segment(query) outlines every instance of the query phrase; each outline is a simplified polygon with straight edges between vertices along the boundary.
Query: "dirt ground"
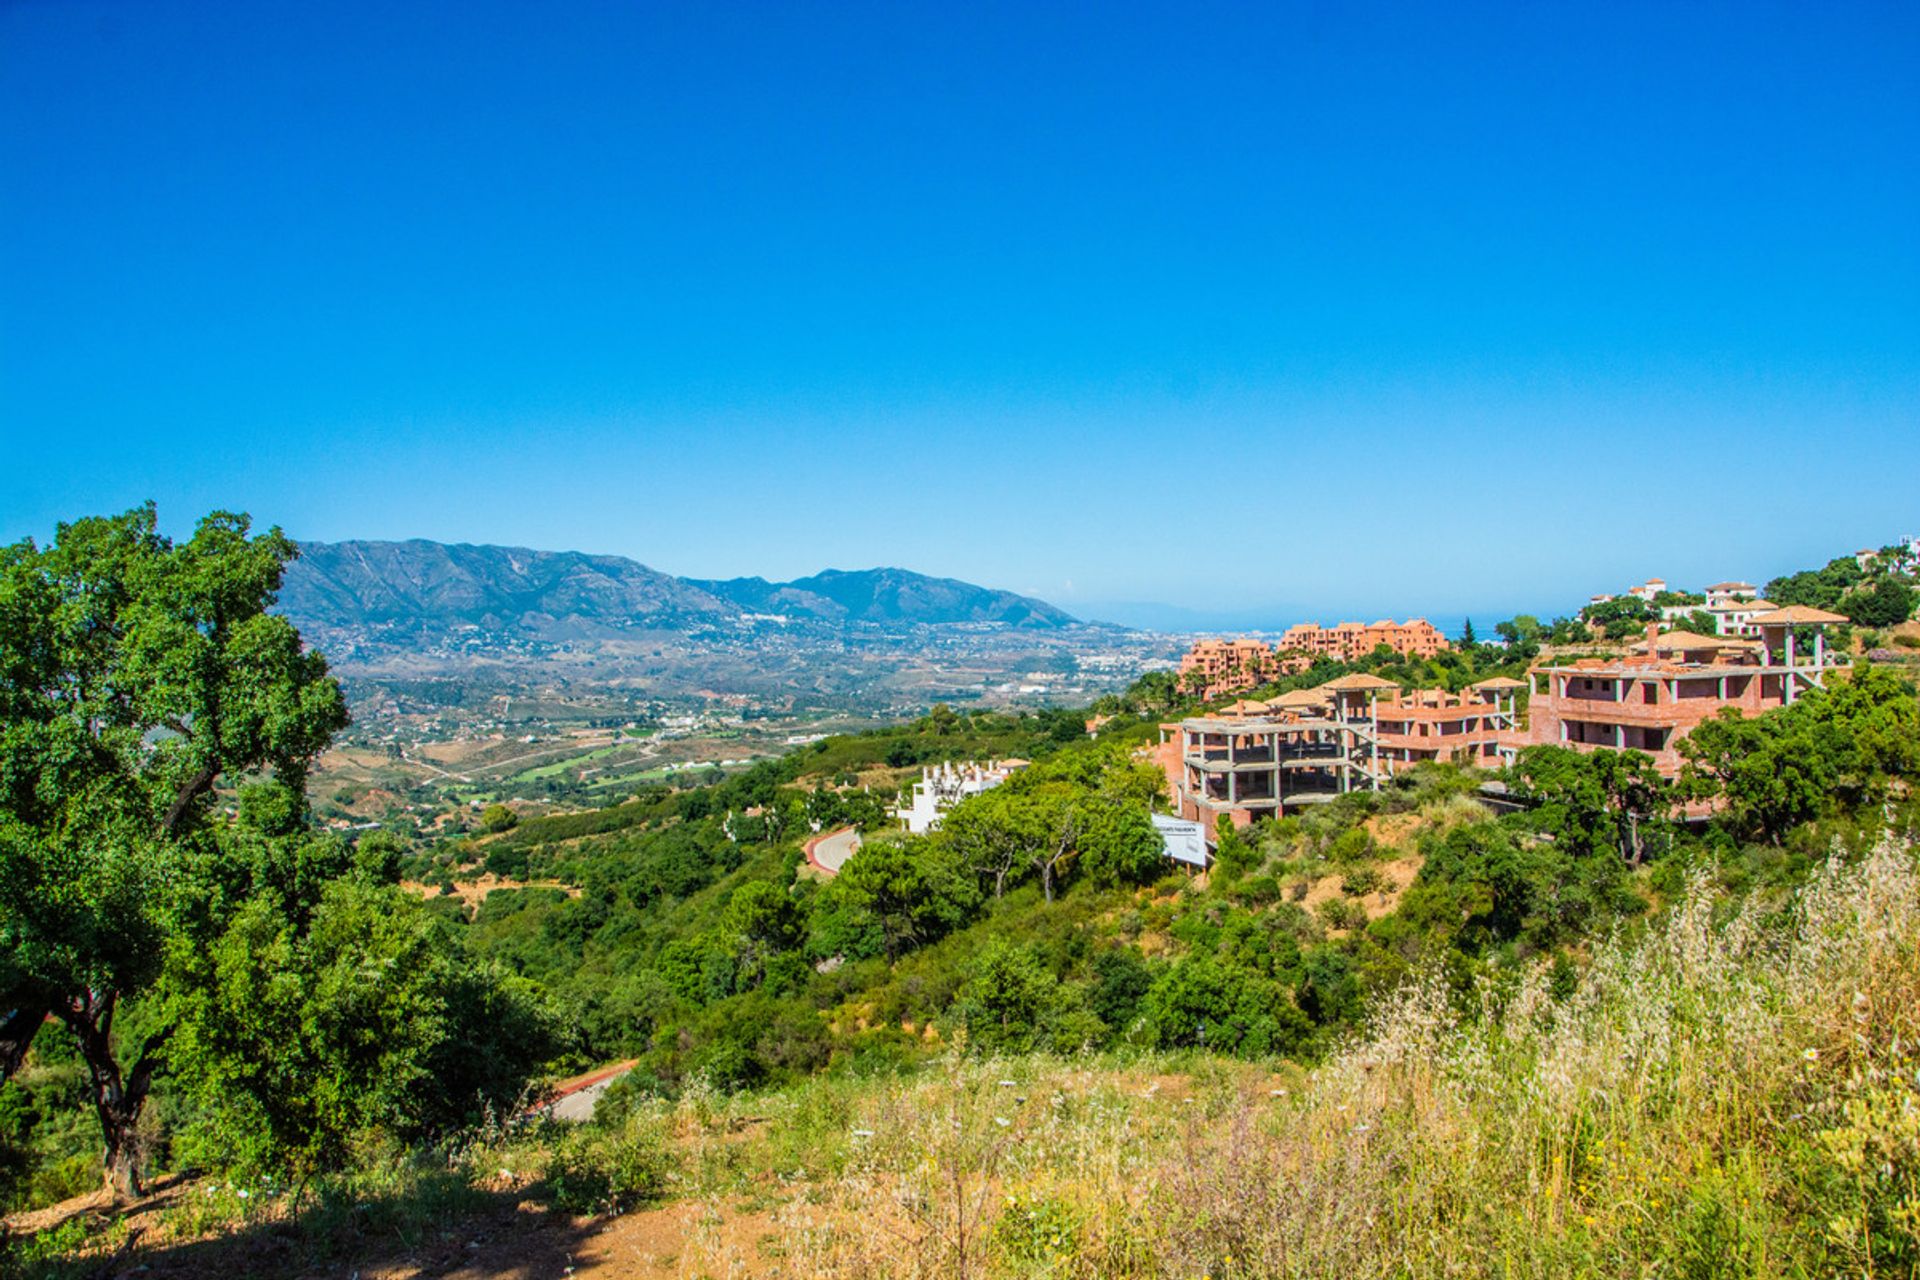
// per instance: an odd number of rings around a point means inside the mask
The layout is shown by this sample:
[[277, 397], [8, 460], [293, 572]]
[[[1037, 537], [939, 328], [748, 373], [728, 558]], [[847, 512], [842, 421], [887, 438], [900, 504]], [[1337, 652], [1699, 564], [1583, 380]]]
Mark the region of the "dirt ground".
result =
[[[466, 906], [477, 908], [494, 889], [524, 889], [537, 888], [558, 890], [573, 898], [581, 896], [582, 891], [579, 887], [566, 885], [556, 881], [522, 881], [503, 878], [491, 873], [486, 873], [472, 881], [454, 881], [454, 893]], [[403, 889], [423, 897], [438, 897], [441, 892], [439, 887], [408, 881], [401, 884]]]

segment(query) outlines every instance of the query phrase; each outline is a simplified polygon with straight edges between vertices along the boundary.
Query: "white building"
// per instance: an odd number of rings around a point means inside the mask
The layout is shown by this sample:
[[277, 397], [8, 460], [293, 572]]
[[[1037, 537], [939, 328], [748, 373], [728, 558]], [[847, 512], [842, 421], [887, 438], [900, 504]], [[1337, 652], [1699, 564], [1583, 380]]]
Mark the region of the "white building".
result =
[[964, 799], [999, 785], [1029, 762], [1022, 760], [1010, 759], [980, 764], [974, 761], [957, 764], [951, 761], [924, 768], [922, 779], [914, 784], [909, 804], [894, 810], [906, 831], [917, 835], [924, 834], [938, 827], [942, 814]]
[[1720, 606], [1728, 605], [1743, 601], [1753, 601], [1758, 599], [1759, 591], [1753, 584], [1736, 581], [1730, 581], [1710, 585], [1704, 589], [1706, 607], [1710, 610]]
[[1757, 616], [1777, 610], [1778, 606], [1765, 600], [1750, 597], [1707, 604], [1705, 611], [1715, 619], [1715, 634], [1719, 636], [1750, 638], [1758, 638], [1759, 630], [1752, 622]]

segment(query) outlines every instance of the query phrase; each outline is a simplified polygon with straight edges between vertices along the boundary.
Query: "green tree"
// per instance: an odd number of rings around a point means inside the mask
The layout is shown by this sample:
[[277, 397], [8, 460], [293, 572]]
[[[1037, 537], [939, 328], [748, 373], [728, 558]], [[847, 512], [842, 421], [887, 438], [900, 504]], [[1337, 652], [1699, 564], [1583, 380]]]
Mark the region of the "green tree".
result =
[[1736, 831], [1777, 845], [1794, 825], [1836, 810], [1880, 805], [1886, 799], [1893, 779], [1910, 779], [1920, 773], [1920, 705], [1909, 688], [1886, 668], [1863, 664], [1827, 688], [1808, 691], [1790, 705], [1744, 719], [1732, 707], [1694, 729], [1681, 744], [1691, 784], [1701, 792], [1724, 799], [1722, 821]]
[[1891, 577], [1882, 577], [1870, 587], [1853, 592], [1844, 598], [1840, 607], [1852, 621], [1859, 625], [1877, 627], [1891, 627], [1907, 621], [1913, 614], [1916, 601], [1920, 596], [1913, 588]]
[[1046, 782], [1020, 796], [1021, 802], [1029, 809], [1036, 839], [1028, 849], [1028, 862], [1040, 876], [1045, 900], [1050, 903], [1054, 900], [1056, 885], [1070, 875], [1081, 848], [1082, 839], [1090, 824], [1088, 807], [1083, 796], [1068, 782]]
[[882, 934], [884, 952], [890, 961], [945, 934], [965, 921], [978, 903], [978, 890], [964, 866], [940, 842], [910, 839], [902, 841], [876, 841], [866, 845], [847, 862], [831, 885], [832, 894], [857, 913], [870, 919]]
[[994, 899], [1001, 899], [1008, 884], [1025, 865], [1029, 852], [1042, 840], [1037, 813], [1018, 792], [1003, 785], [964, 799], [943, 817], [938, 836], [985, 887], [990, 885]]
[[491, 833], [501, 833], [512, 829], [519, 824], [518, 814], [506, 804], [494, 803], [485, 807], [480, 816], [480, 821], [484, 830]]
[[1144, 806], [1116, 801], [1096, 801], [1090, 804], [1082, 844], [1082, 868], [1091, 882], [1102, 887], [1141, 884], [1154, 880], [1166, 867], [1163, 843]]
[[1672, 785], [1656, 768], [1652, 757], [1641, 752], [1604, 750], [1582, 753], [1566, 747], [1547, 745], [1523, 750], [1509, 774], [1519, 794], [1539, 802], [1538, 815], [1564, 848], [1578, 857], [1609, 847], [1636, 867], [1644, 860], [1651, 839], [1663, 847], [1671, 841], [1671, 818], [1680, 797]]
[[1838, 610], [1843, 595], [1863, 579], [1864, 573], [1852, 556], [1834, 558], [1823, 569], [1802, 571], [1771, 580], [1764, 588], [1764, 598], [1780, 606], [1801, 605], [1830, 610]]
[[308, 764], [348, 719], [339, 688], [286, 619], [267, 612], [296, 546], [276, 529], [253, 537], [246, 516], [216, 512], [180, 545], [159, 535], [152, 505], [123, 515], [62, 524], [48, 548], [24, 540], [0, 552], [0, 973], [8, 1015], [0, 1064], [10, 1075], [25, 1047], [22, 1030], [52, 1012], [71, 1030], [87, 1067], [92, 1103], [102, 1131], [107, 1184], [119, 1196], [139, 1190], [136, 1127], [175, 1026], [163, 1018], [134, 1044], [121, 1045], [114, 1021], [124, 1002], [159, 979], [169, 940], [201, 924], [181, 913], [198, 868], [214, 853], [214, 786], [267, 769], [294, 796], [303, 795]]
[[956, 1014], [967, 1029], [969, 1047], [983, 1052], [1017, 1054], [1031, 1052], [1037, 1045], [1054, 1005], [1059, 987], [1053, 975], [1041, 966], [1028, 949], [996, 940], [988, 944], [974, 961], [970, 978], [962, 988], [956, 1003]]
[[738, 887], [729, 901], [727, 914], [728, 926], [738, 939], [738, 963], [741, 985], [750, 986], [760, 982], [770, 960], [798, 949], [805, 941], [805, 918], [799, 906], [785, 889], [769, 881], [750, 881]]
[[558, 1024], [528, 984], [466, 960], [436, 920], [409, 894], [350, 875], [327, 882], [305, 920], [288, 915], [271, 895], [256, 896], [242, 907], [211, 948], [185, 962], [203, 972], [180, 995], [176, 1069], [202, 1110], [200, 1143], [224, 1163], [303, 1178], [344, 1164], [356, 1138], [376, 1130], [415, 1142], [512, 1111], [534, 1066], [558, 1050]]
[[1161, 1047], [1199, 1046], [1249, 1057], [1300, 1052], [1313, 1034], [1312, 1020], [1271, 980], [1205, 954], [1192, 954], [1179, 961], [1156, 981], [1143, 1000], [1142, 1013]]
[[1588, 606], [1582, 610], [1582, 619], [1592, 625], [1601, 627], [1608, 638], [1617, 639], [1632, 635], [1658, 616], [1655, 610], [1646, 602], [1636, 597], [1628, 596]]

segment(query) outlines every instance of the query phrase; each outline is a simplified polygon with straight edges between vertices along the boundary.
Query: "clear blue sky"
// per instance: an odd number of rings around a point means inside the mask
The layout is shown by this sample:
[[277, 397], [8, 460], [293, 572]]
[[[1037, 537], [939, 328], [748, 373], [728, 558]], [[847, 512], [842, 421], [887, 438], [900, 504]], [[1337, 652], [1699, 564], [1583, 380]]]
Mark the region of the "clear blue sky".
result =
[[58, 519], [157, 499], [170, 526], [226, 505], [310, 539], [419, 536], [623, 553], [677, 573], [779, 576], [888, 563], [1040, 593], [1072, 609], [1157, 600], [1217, 615], [1334, 616], [1558, 609], [1652, 573], [1680, 583], [1769, 574], [1920, 528], [1920, 5], [1691, 4], [1126, 6], [27, 3], [0, 9], [0, 536], [46, 535]]

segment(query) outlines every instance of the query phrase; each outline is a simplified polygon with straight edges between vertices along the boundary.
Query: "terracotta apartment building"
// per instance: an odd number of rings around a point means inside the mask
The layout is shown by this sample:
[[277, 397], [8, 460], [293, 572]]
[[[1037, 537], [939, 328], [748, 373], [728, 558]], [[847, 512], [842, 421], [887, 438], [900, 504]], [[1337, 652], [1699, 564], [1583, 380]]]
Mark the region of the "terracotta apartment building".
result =
[[[1819, 687], [1839, 660], [1825, 647], [1824, 626], [1846, 621], [1839, 615], [1798, 605], [1760, 614], [1747, 623], [1759, 637], [1704, 636], [1689, 632], [1658, 633], [1656, 626], [1622, 658], [1593, 658], [1534, 667], [1526, 745], [1557, 744], [1581, 750], [1632, 749], [1649, 753], [1663, 773], [1676, 774], [1683, 761], [1676, 747], [1690, 729], [1731, 706], [1750, 716], [1789, 704], [1808, 689]], [[1801, 650], [1795, 632], [1802, 627], [1814, 630], [1811, 652]]]
[[1210, 698], [1255, 687], [1307, 669], [1319, 656], [1347, 662], [1366, 655], [1382, 644], [1411, 657], [1429, 657], [1451, 647], [1443, 634], [1425, 619], [1411, 619], [1404, 623], [1384, 620], [1369, 624], [1348, 621], [1327, 629], [1311, 623], [1292, 626], [1273, 648], [1255, 639], [1201, 639], [1183, 657], [1178, 669], [1181, 678], [1197, 683], [1203, 697]]
[[1403, 623], [1387, 620], [1367, 624], [1344, 622], [1326, 629], [1314, 623], [1298, 624], [1285, 632], [1277, 646], [1282, 653], [1290, 651], [1348, 661], [1364, 656], [1383, 644], [1406, 656], [1430, 657], [1451, 647], [1442, 633], [1425, 619], [1411, 619]]
[[1267, 645], [1257, 640], [1244, 638], [1235, 640], [1205, 639], [1196, 642], [1181, 660], [1178, 671], [1182, 681], [1197, 683], [1201, 696], [1208, 699], [1254, 687], [1306, 669], [1310, 661], [1296, 657], [1283, 658]]

